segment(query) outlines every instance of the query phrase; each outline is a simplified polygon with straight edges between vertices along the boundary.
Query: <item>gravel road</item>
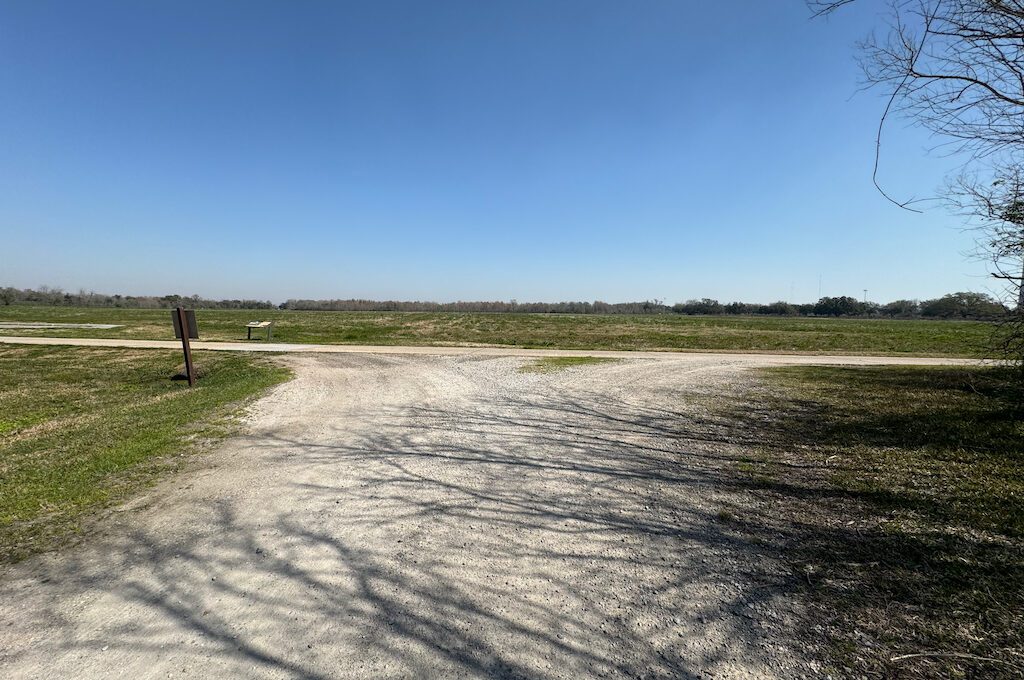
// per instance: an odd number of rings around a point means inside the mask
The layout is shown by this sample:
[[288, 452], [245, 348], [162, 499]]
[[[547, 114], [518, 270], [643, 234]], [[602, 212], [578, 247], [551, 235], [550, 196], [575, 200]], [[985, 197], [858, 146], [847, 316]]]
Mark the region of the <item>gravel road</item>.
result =
[[201, 469], [177, 476], [108, 517], [84, 545], [7, 568], [0, 583], [0, 676], [7, 678], [135, 678], [200, 677], [293, 678], [506, 677], [786, 678], [819, 675], [793, 631], [798, 604], [778, 589], [779, 567], [756, 543], [736, 533], [721, 508], [751, 503], [722, 480], [750, 436], [715, 418], [713, 405], [744, 387], [758, 358], [724, 356], [678, 359], [633, 359], [548, 373], [520, 373], [525, 358], [297, 354], [284, 357], [298, 375], [252, 407], [245, 430], [205, 458]]
[[[818, 354], [801, 355], [797, 354], [667, 351], [536, 349], [514, 347], [366, 345], [207, 341], [191, 341], [190, 346], [195, 350], [283, 353], [408, 355], [419, 356], [533, 357], [590, 356], [623, 359], [641, 358], [663, 360], [717, 361], [724, 357], [762, 364], [790, 365], [795, 364], [868, 365], [976, 365], [988, 363], [984, 360], [952, 357], [933, 357]], [[70, 338], [0, 335], [0, 344], [31, 345], [44, 345], [146, 349], [182, 349], [180, 340], [150, 340], [90, 338]]]

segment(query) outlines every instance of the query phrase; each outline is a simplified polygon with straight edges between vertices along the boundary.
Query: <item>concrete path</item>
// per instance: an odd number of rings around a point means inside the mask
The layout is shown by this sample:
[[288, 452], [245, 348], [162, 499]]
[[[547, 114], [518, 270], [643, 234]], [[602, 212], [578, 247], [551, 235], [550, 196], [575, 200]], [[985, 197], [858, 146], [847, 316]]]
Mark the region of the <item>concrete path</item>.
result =
[[[592, 356], [625, 359], [637, 358], [702, 362], [718, 360], [723, 361], [745, 361], [756, 364], [865, 365], [977, 365], [985, 362], [976, 359], [902, 356], [820, 355], [720, 352], [625, 351], [591, 350], [531, 349], [509, 347], [417, 346], [299, 344], [255, 342], [225, 342], [193, 341], [190, 346], [195, 350], [268, 352], [275, 353], [309, 353], [502, 357]], [[39, 345], [65, 345], [69, 346], [181, 349], [180, 340], [149, 340], [12, 336], [0, 336], [0, 344]]]
[[757, 445], [757, 428], [723, 418], [716, 402], [741, 395], [756, 375], [745, 368], [774, 361], [767, 357], [678, 355], [585, 366], [548, 374], [522, 373], [523, 358], [420, 355], [453, 350], [390, 348], [418, 356], [300, 354], [281, 357], [296, 370], [296, 379], [275, 389], [251, 410], [245, 431], [205, 458], [203, 469], [178, 476], [113, 514], [80, 547], [32, 559], [0, 572], [0, 678], [213, 678], [787, 678], [823, 676], [799, 637], [791, 577], [780, 560], [779, 536], [745, 536], [734, 518], [765, 511], [737, 481], [732, 467]]

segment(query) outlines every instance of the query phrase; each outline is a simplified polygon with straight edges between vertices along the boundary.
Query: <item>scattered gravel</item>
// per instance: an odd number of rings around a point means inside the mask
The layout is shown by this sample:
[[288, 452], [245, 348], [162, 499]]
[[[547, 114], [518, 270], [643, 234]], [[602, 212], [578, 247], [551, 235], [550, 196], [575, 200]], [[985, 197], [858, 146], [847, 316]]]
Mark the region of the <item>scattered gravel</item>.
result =
[[0, 583], [0, 675], [6, 678], [217, 677], [276, 678], [500, 677], [789, 678], [822, 674], [794, 633], [799, 607], [777, 587], [783, 568], [734, 528], [728, 517], [751, 501], [720, 482], [750, 436], [715, 416], [718, 403], [742, 392], [756, 359], [728, 357], [620, 361], [545, 373], [521, 373], [522, 358], [300, 354], [285, 357], [298, 376], [253, 406], [245, 433], [226, 442], [200, 471], [177, 476], [105, 521], [99, 535], [59, 555], [42, 556], [8, 569]]

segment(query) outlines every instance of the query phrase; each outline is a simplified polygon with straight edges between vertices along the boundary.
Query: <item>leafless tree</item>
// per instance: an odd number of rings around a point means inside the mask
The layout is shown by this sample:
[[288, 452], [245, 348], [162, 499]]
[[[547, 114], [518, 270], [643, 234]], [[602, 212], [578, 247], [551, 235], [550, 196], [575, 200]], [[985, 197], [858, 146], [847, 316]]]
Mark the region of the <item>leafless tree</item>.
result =
[[1016, 309], [1003, 322], [999, 342], [1004, 355], [1020, 362], [1024, 354], [1024, 261], [1024, 170], [1019, 166], [1009, 166], [998, 169], [995, 174], [982, 179], [964, 174], [958, 177], [947, 190], [948, 201], [971, 219], [978, 234], [978, 256], [988, 259], [993, 277], [1004, 284], [1005, 297], [1016, 302]]
[[[883, 88], [889, 100], [880, 117], [876, 141], [875, 184], [888, 199], [902, 207], [915, 210], [914, 201], [893, 199], [876, 181], [882, 128], [890, 115], [899, 114], [933, 132], [941, 144], [960, 156], [961, 175], [951, 182], [944, 198], [979, 229], [979, 243], [986, 258], [993, 264], [993, 275], [1005, 284], [1009, 299], [1016, 303], [1014, 327], [1018, 336], [1007, 347], [1016, 349], [1016, 359], [1024, 359], [1022, 276], [1024, 220], [1024, 9], [1024, 0], [890, 0], [883, 30], [873, 34], [861, 43], [861, 61], [866, 85]], [[868, 0], [808, 0], [815, 16], [827, 16], [847, 5]]]
[[958, 208], [960, 212], [974, 219], [979, 233], [979, 254], [990, 259], [993, 277], [1007, 283], [1007, 293], [1016, 300], [1017, 307], [1024, 309], [1024, 286], [1020, 285], [1024, 274], [1021, 267], [1024, 260], [1024, 171], [1018, 166], [1003, 168], [995, 177], [979, 178], [962, 174], [950, 186], [947, 192], [950, 204]]
[[[889, 4], [888, 31], [883, 35], [874, 34], [862, 42], [864, 74], [868, 83], [890, 87], [892, 109], [910, 116], [925, 127], [978, 156], [985, 156], [1004, 151], [1019, 158], [1024, 144], [1024, 0], [894, 0]], [[842, 6], [859, 0], [811, 0], [817, 14], [827, 14]]]

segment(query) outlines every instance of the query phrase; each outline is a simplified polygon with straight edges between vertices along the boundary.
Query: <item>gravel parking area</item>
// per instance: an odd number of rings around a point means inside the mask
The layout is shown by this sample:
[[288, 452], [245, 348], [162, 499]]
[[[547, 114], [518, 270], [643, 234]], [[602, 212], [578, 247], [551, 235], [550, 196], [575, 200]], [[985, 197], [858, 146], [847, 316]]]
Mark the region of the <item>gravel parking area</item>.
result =
[[245, 431], [208, 456], [202, 469], [178, 476], [104, 520], [98, 533], [79, 547], [9, 567], [0, 584], [0, 675], [7, 678], [216, 677], [276, 678], [501, 677], [786, 678], [820, 674], [794, 633], [798, 605], [779, 588], [780, 568], [758, 544], [734, 532], [720, 508], [748, 502], [721, 480], [751, 437], [714, 415], [717, 402], [743, 390], [757, 357], [631, 359], [546, 373], [521, 373], [524, 358], [298, 354], [281, 357], [296, 369], [296, 377], [253, 406]]

